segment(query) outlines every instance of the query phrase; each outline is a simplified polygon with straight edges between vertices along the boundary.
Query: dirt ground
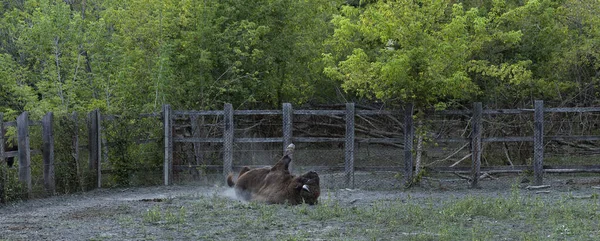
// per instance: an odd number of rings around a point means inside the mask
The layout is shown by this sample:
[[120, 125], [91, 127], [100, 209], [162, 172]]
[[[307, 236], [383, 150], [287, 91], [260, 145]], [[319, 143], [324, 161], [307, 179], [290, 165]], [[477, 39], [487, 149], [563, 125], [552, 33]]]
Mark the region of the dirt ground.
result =
[[[326, 232], [327, 228], [337, 224], [328, 224], [324, 227], [300, 222], [290, 226], [284, 223], [294, 220], [292, 211], [290, 220], [284, 221], [281, 227], [258, 233], [235, 233], [219, 231], [226, 230], [227, 220], [235, 219], [237, 212], [255, 208], [236, 200], [231, 189], [214, 183], [209, 185], [197, 184], [119, 189], [101, 189], [88, 192], [13, 203], [0, 207], [0, 240], [156, 240], [221, 239], [230, 240], [244, 237], [248, 239], [278, 239], [283, 232], [292, 235], [299, 230], [310, 232]], [[600, 183], [600, 176], [596, 175], [583, 176], [567, 175], [546, 176], [545, 183], [551, 186], [543, 192], [526, 189], [529, 184], [523, 177], [511, 175], [481, 180], [481, 189], [469, 189], [466, 181], [455, 176], [425, 177], [422, 186], [403, 191], [393, 173], [356, 173], [355, 178], [355, 189], [344, 188], [340, 181], [344, 177], [340, 174], [322, 175], [322, 195], [321, 199], [338, 202], [342, 205], [365, 206], [380, 201], [395, 202], [409, 200], [417, 202], [421, 199], [436, 200], [453, 199], [468, 195], [491, 197], [510, 195], [511, 190], [519, 188], [521, 195], [537, 197], [550, 200], [567, 194], [575, 196], [598, 195]], [[222, 208], [221, 212], [207, 213], [205, 217], [196, 217], [194, 225], [187, 224], [195, 210], [212, 209]], [[175, 224], [166, 229], [153, 225], [154, 221], [159, 222], [170, 222]], [[153, 212], [155, 208], [163, 217], [153, 221]], [[296, 207], [283, 207], [279, 205], [276, 210], [283, 212]]]

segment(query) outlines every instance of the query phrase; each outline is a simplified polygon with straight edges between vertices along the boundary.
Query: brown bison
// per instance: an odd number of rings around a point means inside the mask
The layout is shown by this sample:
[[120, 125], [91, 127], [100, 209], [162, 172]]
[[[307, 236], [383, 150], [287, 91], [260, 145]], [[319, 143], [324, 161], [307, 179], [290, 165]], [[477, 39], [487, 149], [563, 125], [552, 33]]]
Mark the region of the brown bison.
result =
[[290, 144], [285, 154], [273, 167], [269, 167], [252, 169], [245, 167], [240, 171], [237, 182], [233, 182], [233, 174], [230, 173], [227, 179], [228, 186], [235, 188], [236, 194], [239, 198], [248, 201], [259, 201], [274, 204], [280, 204], [287, 203], [291, 205], [296, 205], [304, 203], [313, 205], [318, 203], [318, 198], [320, 194], [319, 177], [314, 170], [300, 176], [292, 175], [289, 171], [289, 165], [292, 160], [292, 153], [295, 145]]
[[[4, 146], [4, 151], [3, 149], [4, 156], [6, 156], [8, 152], [17, 151], [18, 149], [18, 147], [16, 143], [14, 142], [5, 141]], [[5, 157], [5, 159], [2, 158], [2, 156], [0, 156], [0, 162], [2, 161], [6, 161], [8, 167], [12, 167], [13, 166], [15, 157]], [[10, 144], [12, 145], [9, 145]]]

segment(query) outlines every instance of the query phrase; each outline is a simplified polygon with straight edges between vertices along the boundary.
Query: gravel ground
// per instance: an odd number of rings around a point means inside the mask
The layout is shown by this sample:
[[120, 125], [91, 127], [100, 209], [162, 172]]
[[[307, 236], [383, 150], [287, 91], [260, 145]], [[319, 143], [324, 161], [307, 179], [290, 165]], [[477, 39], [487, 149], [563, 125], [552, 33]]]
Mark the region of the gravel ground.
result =
[[[299, 230], [309, 230], [306, 232], [327, 232], [327, 227], [336, 227], [333, 223], [321, 228], [311, 223], [296, 223], [290, 227], [286, 225], [267, 232], [243, 234], [218, 231], [226, 230], [227, 220], [236, 218], [237, 213], [257, 207], [236, 200], [230, 188], [217, 185], [188, 184], [183, 185], [118, 189], [101, 189], [88, 192], [13, 203], [0, 207], [0, 240], [122, 240], [213, 239], [217, 237], [229, 240], [244, 237], [248, 239], [278, 239], [283, 232], [292, 235]], [[517, 186], [523, 196], [532, 196], [550, 200], [566, 195], [586, 197], [600, 192], [600, 176], [561, 176], [547, 177], [544, 182], [552, 186], [542, 191], [525, 189], [530, 184], [520, 176], [503, 176], [481, 180], [481, 189], [469, 189], [465, 180], [450, 176], [425, 178], [421, 186], [402, 191], [392, 173], [357, 173], [355, 177], [357, 189], [349, 189], [336, 185], [331, 185], [334, 181], [344, 177], [340, 174], [322, 175], [323, 200], [338, 202], [342, 205], [364, 206], [383, 201], [395, 202], [408, 200], [417, 202], [421, 199], [434, 200], [448, 200], [460, 198], [467, 195], [487, 197], [508, 196]], [[187, 222], [196, 210], [213, 209], [223, 209], [213, 217], [198, 217], [194, 220], [204, 218], [206, 226], [186, 227]], [[152, 215], [154, 208], [162, 217], [155, 222], [171, 222], [175, 224], [166, 229], [154, 223]], [[297, 207], [287, 207], [280, 205], [275, 209], [282, 213]]]

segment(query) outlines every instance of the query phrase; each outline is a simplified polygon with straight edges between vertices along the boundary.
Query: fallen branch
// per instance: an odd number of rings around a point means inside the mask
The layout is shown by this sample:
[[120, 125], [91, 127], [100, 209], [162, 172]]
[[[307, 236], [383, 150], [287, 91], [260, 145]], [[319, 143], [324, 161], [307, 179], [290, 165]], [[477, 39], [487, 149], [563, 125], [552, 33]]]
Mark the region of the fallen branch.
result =
[[573, 196], [570, 198], [575, 199], [590, 199], [594, 197], [593, 195], [582, 195], [580, 196]]
[[[470, 184], [473, 180], [470, 176], [463, 175], [456, 172], [453, 172], [453, 174], [459, 177], [459, 178], [467, 180]], [[495, 180], [497, 179], [490, 174], [486, 172], [486, 173], [481, 174], [478, 178], [478, 180], [484, 179], [485, 178], [489, 178]]]
[[[449, 159], [458, 153], [463, 149], [469, 145], [471, 143], [468, 143], [459, 148], [454, 152], [445, 158], [443, 159], [434, 161], [426, 165], [429, 166], [430, 166], [436, 163], [445, 161]], [[463, 160], [462, 158], [461, 161]]]
[[551, 187], [550, 185], [542, 185], [538, 186], [528, 186], [524, 189], [531, 190], [536, 190], [543, 189]]
[[508, 148], [506, 142], [504, 142], [503, 146], [504, 152], [508, 162], [509, 162], [510, 166], [514, 166], [512, 161], [511, 160], [511, 159], [508, 152]]
[[459, 160], [451, 165], [449, 166], [452, 167], [453, 167], [457, 165], [464, 160], [468, 158], [473, 154], [471, 153], [468, 154], [464, 157]]

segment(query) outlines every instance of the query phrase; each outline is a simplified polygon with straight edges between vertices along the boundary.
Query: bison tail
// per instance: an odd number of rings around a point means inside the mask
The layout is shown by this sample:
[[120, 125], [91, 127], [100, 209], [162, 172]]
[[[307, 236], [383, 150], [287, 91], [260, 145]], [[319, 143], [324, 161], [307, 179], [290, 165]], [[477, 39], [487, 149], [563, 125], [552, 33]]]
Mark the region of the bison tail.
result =
[[229, 174], [227, 177], [227, 183], [229, 187], [233, 187], [235, 184], [235, 182], [233, 180], [233, 175], [234, 174], [230, 173]]

